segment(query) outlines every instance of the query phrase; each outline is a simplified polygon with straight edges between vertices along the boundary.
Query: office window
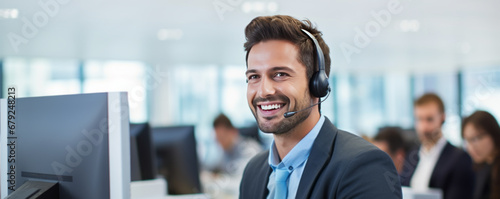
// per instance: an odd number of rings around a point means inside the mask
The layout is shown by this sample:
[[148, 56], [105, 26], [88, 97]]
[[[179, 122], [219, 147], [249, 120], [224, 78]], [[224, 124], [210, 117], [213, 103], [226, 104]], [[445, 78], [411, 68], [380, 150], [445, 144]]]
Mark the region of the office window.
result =
[[495, 116], [498, 121], [500, 121], [500, 70], [498, 67], [495, 69], [487, 69], [481, 70], [473, 69], [465, 70], [462, 74], [462, 83], [463, 87], [462, 96], [462, 115], [467, 116], [471, 114], [477, 110], [484, 110], [489, 112]]
[[[159, 96], [153, 104], [152, 111], [155, 118], [151, 118], [154, 126], [175, 125], [185, 124], [188, 125], [195, 125], [195, 130], [200, 158], [205, 164], [211, 164], [209, 162], [214, 160], [217, 155], [214, 151], [216, 144], [214, 137], [212, 126], [213, 119], [220, 110], [219, 106], [220, 102], [219, 95], [220, 91], [218, 86], [219, 82], [218, 67], [213, 65], [195, 66], [178, 65], [164, 68], [167, 75], [166, 80], [159, 89], [153, 90], [155, 96]], [[166, 107], [161, 105], [167, 103]]]
[[[175, 65], [177, 66], [165, 67], [166, 75], [167, 75], [164, 82], [161, 87], [152, 91], [154, 96], [158, 96], [152, 106], [154, 118], [151, 118], [153, 126], [178, 125], [184, 124], [189, 125], [195, 125], [196, 138], [200, 146], [198, 149], [201, 157], [206, 156], [208, 148], [213, 146], [215, 142], [212, 130], [212, 122], [214, 118], [219, 111], [218, 84], [218, 67], [213, 65], [197, 66]], [[168, 105], [164, 106], [165, 102]]]
[[221, 71], [221, 98], [220, 103], [221, 111], [228, 115], [231, 120], [235, 126], [244, 126], [256, 123], [255, 119], [249, 107], [247, 99], [247, 89], [246, 76], [245, 74], [246, 70], [246, 66], [230, 66], [228, 67], [223, 67]]
[[391, 126], [398, 126], [403, 128], [408, 129], [413, 127], [413, 102], [411, 88], [411, 76], [409, 73], [401, 72], [388, 72], [384, 74], [384, 98], [383, 100], [385, 105], [384, 116], [384, 125]]
[[373, 136], [376, 132], [379, 126], [383, 124], [385, 103], [384, 102], [384, 96], [383, 77], [380, 75], [358, 74], [354, 75], [350, 74], [339, 74], [337, 78], [337, 84], [338, 116], [337, 121], [339, 128], [347, 130], [355, 134]]
[[173, 114], [172, 121], [177, 124], [210, 124], [212, 118], [218, 111], [217, 103], [218, 99], [217, 95], [218, 91], [217, 86], [217, 68], [214, 66], [177, 66], [168, 71], [170, 75], [168, 79], [169, 88], [168, 89], [171, 108], [171, 114]]
[[[334, 81], [335, 84], [334, 91], [336, 107], [336, 123], [340, 129], [346, 130], [359, 135], [375, 136], [379, 128], [386, 126], [399, 126], [403, 128], [411, 128], [413, 124], [412, 118], [411, 79], [408, 73], [396, 73], [371, 74], [365, 73], [340, 73], [336, 75]], [[326, 110], [334, 110], [330, 108]]]
[[78, 61], [74, 60], [45, 59], [41, 58], [28, 59], [26, 58], [5, 58], [3, 65], [3, 86], [3, 90], [10, 86], [16, 86], [17, 88], [16, 94], [20, 97], [40, 96], [51, 95], [75, 94], [80, 92], [79, 68]]
[[84, 63], [84, 74], [83, 93], [103, 92], [124, 91], [128, 92], [128, 96], [130, 115], [130, 122], [146, 122], [148, 118], [147, 115], [148, 93], [147, 74], [147, 68], [142, 62], [124, 61], [88, 61]]

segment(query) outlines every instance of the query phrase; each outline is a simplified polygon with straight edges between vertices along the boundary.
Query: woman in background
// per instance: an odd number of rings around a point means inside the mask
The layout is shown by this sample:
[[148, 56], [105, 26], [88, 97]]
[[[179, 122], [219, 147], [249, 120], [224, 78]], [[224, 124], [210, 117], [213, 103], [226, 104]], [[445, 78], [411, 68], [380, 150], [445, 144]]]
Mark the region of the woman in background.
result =
[[485, 111], [477, 111], [463, 120], [462, 127], [462, 136], [466, 142], [466, 147], [475, 164], [476, 172], [476, 178], [474, 195], [474, 199], [500, 199], [500, 127], [494, 116]]

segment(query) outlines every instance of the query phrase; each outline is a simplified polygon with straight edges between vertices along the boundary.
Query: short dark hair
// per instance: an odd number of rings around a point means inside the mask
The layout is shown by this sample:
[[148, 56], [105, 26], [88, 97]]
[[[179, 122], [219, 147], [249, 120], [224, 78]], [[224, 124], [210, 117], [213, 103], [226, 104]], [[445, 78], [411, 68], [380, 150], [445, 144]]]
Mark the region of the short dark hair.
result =
[[221, 113], [214, 119], [213, 126], [214, 128], [220, 126], [222, 126], [228, 128], [234, 128], [230, 120], [227, 116], [222, 113]]
[[402, 149], [406, 152], [407, 150], [406, 143], [402, 135], [403, 131], [404, 130], [399, 127], [384, 127], [379, 130], [378, 134], [374, 137], [373, 141], [383, 141], [387, 143], [388, 145], [389, 151], [391, 154], [395, 154], [398, 150]]
[[433, 93], [427, 93], [417, 99], [414, 103], [414, 107], [415, 107], [432, 103], [435, 103], [438, 107], [438, 108], [441, 113], [445, 113], [445, 108], [444, 104], [442, 100], [437, 94]]
[[325, 71], [328, 77], [329, 75], [331, 62], [329, 52], [329, 48], [324, 41], [322, 37], [322, 33], [312, 26], [312, 23], [308, 20], [299, 21], [299, 20], [287, 15], [276, 15], [272, 16], [262, 16], [254, 18], [245, 28], [245, 33], [246, 41], [244, 45], [245, 51], [247, 52], [246, 56], [246, 60], [248, 63], [248, 56], [252, 47], [258, 43], [270, 40], [285, 40], [294, 44], [299, 50], [297, 60], [306, 66], [306, 76], [309, 80], [315, 71], [317, 71], [317, 66], [313, 41], [300, 29], [304, 29], [314, 35], [318, 42], [323, 52], [323, 55], [325, 59]]

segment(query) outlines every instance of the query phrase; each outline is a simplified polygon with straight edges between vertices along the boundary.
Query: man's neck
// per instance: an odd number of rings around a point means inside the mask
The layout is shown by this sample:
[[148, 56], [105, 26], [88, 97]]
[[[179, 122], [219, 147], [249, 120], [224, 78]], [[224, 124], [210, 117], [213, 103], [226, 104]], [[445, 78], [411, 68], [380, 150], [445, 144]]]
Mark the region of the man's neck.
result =
[[318, 111], [313, 111], [308, 118], [289, 132], [282, 134], [278, 135], [274, 134], [274, 139], [275, 145], [279, 155], [280, 159], [282, 159], [301, 141], [314, 127], [320, 119], [320, 115]]
[[425, 151], [428, 152], [437, 145], [438, 141], [442, 138], [442, 133], [439, 133], [436, 137], [435, 139], [431, 140], [430, 140], [426, 142], [421, 146], [423, 146]]

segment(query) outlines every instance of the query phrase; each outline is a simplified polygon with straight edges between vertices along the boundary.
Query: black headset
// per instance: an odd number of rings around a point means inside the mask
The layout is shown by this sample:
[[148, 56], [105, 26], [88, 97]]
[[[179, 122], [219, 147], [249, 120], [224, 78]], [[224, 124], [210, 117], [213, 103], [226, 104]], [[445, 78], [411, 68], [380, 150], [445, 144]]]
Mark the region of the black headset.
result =
[[310, 80], [309, 86], [310, 92], [314, 97], [316, 97], [320, 98], [326, 96], [330, 90], [329, 84], [328, 77], [326, 74], [325, 68], [325, 64], [324, 55], [320, 46], [318, 42], [314, 36], [311, 33], [304, 29], [301, 29], [313, 42], [317, 57], [316, 61], [318, 70], [313, 74]]

